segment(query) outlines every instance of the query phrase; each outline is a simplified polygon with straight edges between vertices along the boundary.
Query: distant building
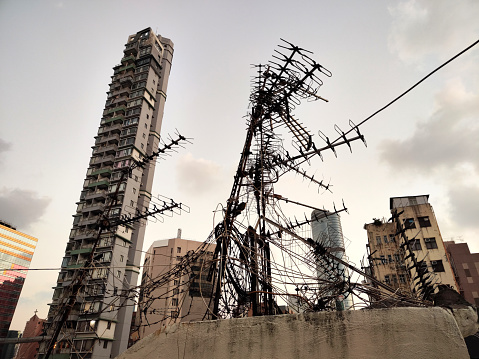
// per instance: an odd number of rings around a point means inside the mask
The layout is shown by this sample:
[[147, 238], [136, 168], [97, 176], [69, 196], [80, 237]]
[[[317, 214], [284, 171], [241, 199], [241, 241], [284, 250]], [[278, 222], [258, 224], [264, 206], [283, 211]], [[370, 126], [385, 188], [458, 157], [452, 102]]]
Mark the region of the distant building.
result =
[[466, 301], [479, 307], [479, 253], [470, 253], [470, 251], [467, 243], [456, 243], [453, 241], [446, 241], [444, 244], [449, 255], [459, 288], [459, 291]]
[[428, 295], [428, 288], [434, 291], [440, 283], [450, 285], [453, 289], [458, 290], [456, 282], [433, 209], [428, 201], [429, 195], [420, 196], [396, 197], [390, 198], [390, 208], [393, 218], [391, 223], [376, 219], [373, 223], [365, 224], [364, 228], [367, 230], [368, 240], [369, 272], [378, 280], [404, 293], [416, 293], [421, 296]]
[[[181, 230], [179, 230], [176, 238], [155, 241], [147, 251], [144, 261], [140, 296], [136, 318], [138, 333], [131, 333], [136, 340], [141, 339], [168, 324], [178, 321], [198, 321], [204, 319], [209, 307], [213, 288], [211, 282], [207, 280], [210, 262], [212, 255], [205, 243], [181, 238]], [[198, 250], [202, 253], [200, 257], [183, 268], [178, 270], [165, 281], [159, 279], [171, 270], [187, 256]]]
[[[1, 349], [0, 358], [1, 359], [13, 359], [15, 356], [17, 352], [19, 345], [20, 344], [16, 344], [10, 343], [8, 344], [4, 344]], [[21, 332], [19, 331], [13, 330], [9, 330], [6, 336], [6, 338], [21, 338], [22, 336]]]
[[5, 338], [8, 332], [27, 273], [29, 267], [37, 244], [38, 239], [18, 231], [12, 226], [0, 220], [0, 267], [1, 271], [0, 276], [0, 338]]
[[[29, 319], [26, 324], [23, 333], [23, 338], [27, 338], [39, 336], [43, 333], [43, 324], [45, 320], [38, 317], [35, 312], [34, 316]], [[35, 359], [38, 353], [39, 344], [37, 341], [32, 343], [23, 343], [19, 345], [19, 348], [15, 359]]]
[[[321, 210], [314, 210], [311, 214], [311, 225], [313, 240], [320, 244], [334, 256], [342, 260], [347, 262], [347, 258], [345, 252], [345, 247], [341, 224], [340, 217], [337, 213], [333, 213]], [[320, 289], [322, 282], [334, 282], [340, 279], [344, 282], [348, 282], [348, 269], [342, 263], [336, 262], [318, 260], [317, 265], [317, 274], [320, 281]], [[348, 310], [353, 306], [352, 295], [346, 291], [336, 296], [334, 302], [336, 310]], [[324, 295], [334, 295], [330, 291]]]

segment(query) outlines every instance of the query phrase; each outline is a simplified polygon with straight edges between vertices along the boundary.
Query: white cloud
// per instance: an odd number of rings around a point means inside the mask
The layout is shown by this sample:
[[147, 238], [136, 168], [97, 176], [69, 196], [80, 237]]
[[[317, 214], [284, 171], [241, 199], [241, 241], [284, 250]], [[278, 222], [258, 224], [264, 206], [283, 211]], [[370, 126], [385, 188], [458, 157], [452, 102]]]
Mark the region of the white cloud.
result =
[[0, 138], [0, 153], [8, 151], [11, 147], [11, 143], [7, 142], [4, 140]]
[[180, 158], [176, 166], [176, 170], [177, 184], [180, 190], [192, 195], [200, 195], [213, 192], [217, 189], [219, 184], [223, 181], [223, 172], [221, 166], [211, 161], [200, 158], [198, 159], [194, 158], [192, 154], [188, 153]]
[[462, 47], [469, 45], [468, 41], [475, 40], [479, 31], [479, 2], [475, 0], [466, 0], [453, 2], [446, 0], [411, 0], [401, 2], [388, 9], [393, 19], [389, 41], [389, 49], [403, 61], [409, 63], [417, 62], [429, 55], [437, 55], [441, 58], [452, 55]]
[[415, 131], [411, 137], [399, 140], [387, 140], [380, 144], [380, 158], [398, 171], [412, 171], [416, 173], [431, 174], [446, 170], [447, 171], [467, 165], [474, 169], [479, 175], [479, 127], [477, 123], [479, 116], [479, 93], [474, 93], [466, 90], [461, 80], [456, 79], [449, 82], [447, 86], [436, 95], [434, 108], [429, 118], [417, 124]]
[[39, 220], [45, 213], [51, 199], [46, 197], [39, 197], [36, 192], [19, 189], [9, 189], [3, 188], [0, 192], [0, 218], [10, 223], [15, 226], [20, 230], [27, 228], [32, 224], [39, 221]]
[[463, 186], [459, 180], [456, 185], [451, 187], [448, 194], [450, 199], [451, 214], [455, 224], [462, 227], [471, 228], [476, 228], [479, 226], [478, 222], [479, 214], [479, 186]]

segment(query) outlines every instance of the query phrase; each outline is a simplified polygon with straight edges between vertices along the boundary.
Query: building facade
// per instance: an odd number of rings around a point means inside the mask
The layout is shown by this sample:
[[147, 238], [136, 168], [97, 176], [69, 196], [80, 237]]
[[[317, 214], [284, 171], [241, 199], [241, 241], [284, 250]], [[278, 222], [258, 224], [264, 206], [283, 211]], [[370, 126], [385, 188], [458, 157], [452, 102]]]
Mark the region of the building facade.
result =
[[[212, 253], [210, 248], [205, 243], [181, 238], [181, 229], [176, 238], [155, 241], [148, 250], [145, 256], [141, 284], [142, 290], [140, 297], [136, 319], [138, 333], [131, 333], [135, 340], [143, 338], [168, 324], [179, 321], [197, 321], [209, 319], [208, 310], [213, 308], [210, 302], [213, 288], [211, 282], [207, 278], [211, 263]], [[187, 259], [193, 257], [192, 253], [199, 254], [192, 260]]]
[[[64, 325], [53, 353], [54, 358], [110, 359], [115, 357], [127, 348], [134, 301], [129, 291], [137, 285], [146, 220], [130, 225], [120, 225], [98, 237], [100, 219], [105, 215], [111, 218], [143, 212], [149, 207], [155, 165], [155, 161], [150, 161], [148, 165], [127, 170], [134, 162], [150, 155], [159, 148], [160, 135], [168, 81], [173, 54], [173, 41], [154, 33], [150, 27], [128, 37], [120, 63], [113, 68], [113, 74], [99, 128], [94, 142], [93, 149], [74, 219], [46, 324], [50, 334], [59, 326], [58, 314], [72, 289], [70, 285], [88, 258], [93, 258], [94, 268], [89, 271], [85, 285], [80, 290], [76, 301]], [[42, 345], [39, 353], [46, 353]]]
[[444, 243], [452, 265], [456, 278], [456, 280], [459, 286], [459, 291], [465, 300], [472, 304], [479, 306], [479, 253], [470, 253], [470, 251], [467, 243], [456, 243], [453, 241], [446, 241]]
[[[345, 246], [341, 223], [339, 214], [321, 210], [314, 210], [311, 214], [311, 221], [312, 239], [323, 246], [326, 250], [334, 256], [346, 262], [348, 261], [345, 252]], [[347, 283], [349, 279], [349, 274], [348, 270], [343, 264], [338, 262], [324, 261], [318, 259], [317, 266], [317, 271], [320, 287], [322, 282], [336, 282], [339, 278], [343, 281]], [[346, 291], [337, 295], [335, 302], [335, 308], [338, 310], [349, 310], [353, 305], [352, 295]], [[323, 296], [330, 296], [338, 293], [327, 292]]]
[[394, 197], [390, 199], [390, 208], [392, 216], [392, 222], [375, 219], [373, 223], [365, 224], [368, 237], [369, 272], [378, 280], [404, 293], [414, 293], [420, 297], [427, 298], [436, 290], [438, 285], [443, 284], [451, 286], [454, 290], [458, 289], [452, 269], [432, 206], [428, 202], [429, 195]]
[[[27, 338], [39, 336], [43, 333], [43, 327], [44, 319], [40, 319], [35, 313], [27, 322], [24, 329], [22, 337]], [[24, 343], [20, 344], [15, 359], [35, 359], [38, 353], [39, 343], [37, 342], [30, 343]]]
[[0, 222], [0, 266], [1, 270], [0, 279], [0, 338], [5, 338], [7, 335], [27, 273], [29, 267], [37, 244], [38, 239], [18, 231], [12, 226], [4, 222]]

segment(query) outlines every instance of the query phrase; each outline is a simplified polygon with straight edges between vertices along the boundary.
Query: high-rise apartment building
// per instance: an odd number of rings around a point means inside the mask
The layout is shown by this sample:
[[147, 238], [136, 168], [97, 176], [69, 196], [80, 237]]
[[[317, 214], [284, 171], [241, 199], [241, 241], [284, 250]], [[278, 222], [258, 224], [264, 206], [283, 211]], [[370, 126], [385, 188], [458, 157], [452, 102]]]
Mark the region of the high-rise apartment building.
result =
[[[181, 238], [181, 230], [179, 230], [176, 238], [155, 241], [148, 250], [145, 256], [141, 283], [143, 288], [140, 296], [136, 320], [138, 332], [132, 334], [135, 340], [141, 339], [164, 326], [177, 321], [197, 321], [212, 318], [207, 312], [212, 309], [211, 297], [213, 288], [211, 281], [207, 280], [214, 248], [210, 249], [205, 243]], [[183, 261], [192, 257], [191, 253], [199, 254], [192, 260]], [[178, 265], [181, 261], [189, 263], [184, 266]], [[169, 272], [167, 279], [163, 279]]]
[[405, 293], [416, 293], [422, 296], [428, 289], [437, 290], [438, 285], [443, 284], [451, 286], [454, 290], [458, 290], [448, 255], [446, 251], [433, 208], [428, 201], [429, 195], [397, 197], [390, 198], [390, 208], [393, 220], [389, 222], [377, 219], [363, 227], [367, 230], [368, 240], [368, 248], [370, 264], [369, 269], [371, 274], [377, 279], [388, 285]]
[[1, 270], [0, 279], [0, 338], [5, 338], [7, 335], [28, 270], [37, 244], [38, 239], [18, 231], [12, 226], [4, 222], [0, 222], [0, 266]]
[[[173, 54], [173, 41], [154, 33], [150, 27], [128, 37], [120, 64], [115, 66], [106, 102], [81, 193], [58, 279], [47, 320], [46, 327], [51, 332], [59, 323], [58, 311], [66, 301], [65, 294], [71, 283], [93, 251], [94, 243], [97, 243], [93, 259], [94, 268], [90, 270], [55, 345], [52, 358], [110, 359], [117, 356], [127, 348], [130, 327], [134, 303], [128, 291], [137, 284], [146, 220], [129, 225], [120, 225], [107, 232], [105, 230], [97, 242], [99, 220], [113, 201], [113, 206], [108, 214], [110, 218], [142, 212], [149, 206], [155, 166], [155, 161], [150, 161], [147, 166], [139, 166], [122, 175], [131, 164], [151, 154], [158, 149], [168, 80]], [[41, 346], [40, 353], [45, 353], [46, 349]]]

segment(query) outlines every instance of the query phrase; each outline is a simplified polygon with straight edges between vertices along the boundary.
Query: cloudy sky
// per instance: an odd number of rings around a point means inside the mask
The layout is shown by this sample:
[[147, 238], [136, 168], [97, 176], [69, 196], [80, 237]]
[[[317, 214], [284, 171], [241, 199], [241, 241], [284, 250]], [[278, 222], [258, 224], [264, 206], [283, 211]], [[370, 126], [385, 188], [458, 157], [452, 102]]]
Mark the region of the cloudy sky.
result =
[[[154, 240], [174, 237], [178, 228], [182, 228], [184, 238], [204, 240], [213, 226], [213, 210], [228, 197], [245, 135], [245, 115], [248, 109], [249, 82], [254, 73], [250, 65], [268, 61], [281, 37], [313, 52], [313, 58], [332, 72], [319, 93], [330, 101], [305, 104], [295, 113], [316, 136], [319, 129], [331, 138], [335, 137], [334, 125], [347, 130], [349, 120], [358, 123], [394, 98], [444, 61], [479, 39], [479, 2], [431, 0], [385, 1], [201, 1], [71, 1], [45, 0], [31, 1], [1, 0], [0, 5], [0, 179], [0, 217], [17, 225], [18, 229], [39, 238], [31, 268], [59, 268], [87, 167], [114, 65], [120, 62], [124, 45], [129, 35], [148, 27], [173, 40], [175, 49], [162, 133], [172, 133], [177, 129], [186, 136], [194, 138], [194, 143], [157, 166], [154, 193], [171, 197], [190, 206], [192, 212], [148, 226], [145, 242], [147, 248]], [[310, 169], [311, 174], [332, 184], [333, 193], [323, 193], [297, 178], [289, 178], [281, 189], [287, 197], [325, 208], [344, 201], [350, 212], [342, 215], [343, 231], [348, 240], [347, 254], [357, 266], [365, 252], [366, 235], [363, 226], [375, 217], [387, 217], [390, 196], [429, 194], [444, 238], [468, 242], [472, 250], [478, 252], [479, 212], [479, 50], [477, 46], [439, 72], [404, 98], [362, 126], [369, 147], [354, 142], [352, 155], [347, 148], [338, 149], [338, 159], [331, 153]], [[11, 329], [23, 329], [25, 322], [37, 308], [41, 317], [46, 316], [58, 271], [29, 272]]]

